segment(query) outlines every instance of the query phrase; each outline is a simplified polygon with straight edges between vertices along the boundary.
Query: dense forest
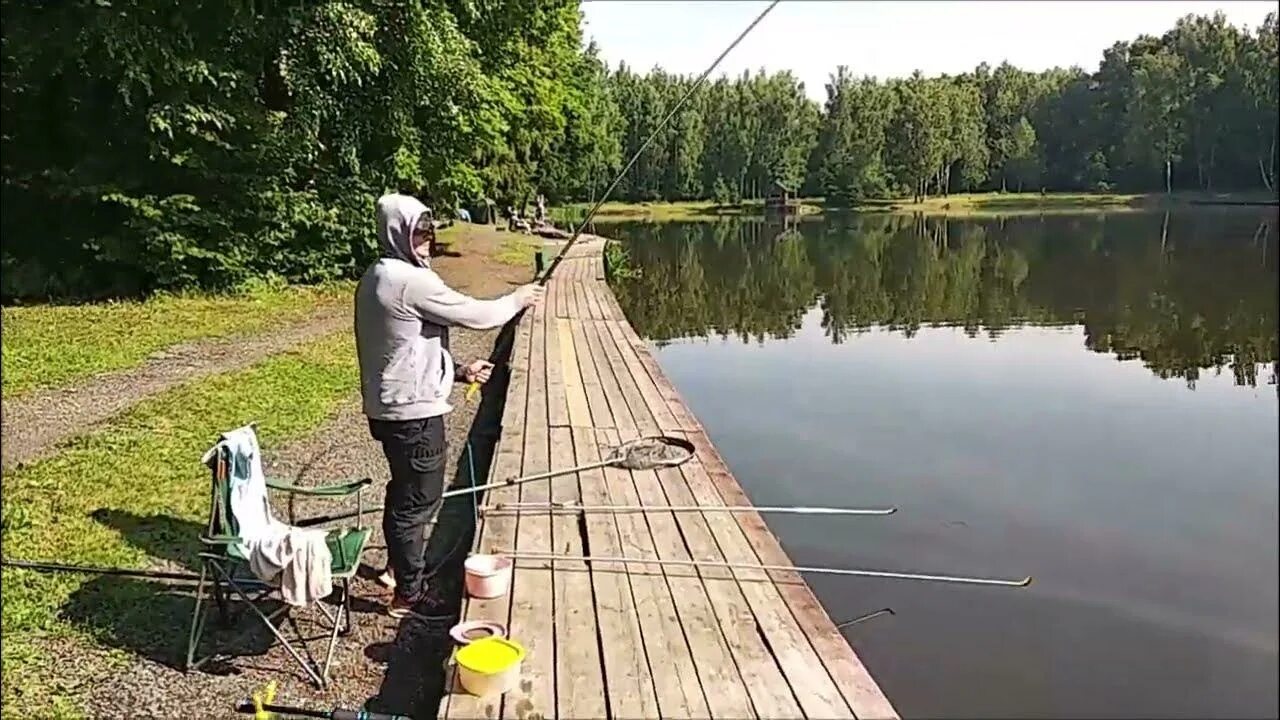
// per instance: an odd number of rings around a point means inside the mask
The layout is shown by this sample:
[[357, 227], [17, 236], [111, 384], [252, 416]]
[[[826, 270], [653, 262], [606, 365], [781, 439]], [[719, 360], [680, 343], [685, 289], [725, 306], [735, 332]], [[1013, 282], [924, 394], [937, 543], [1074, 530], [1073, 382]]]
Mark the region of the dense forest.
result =
[[[842, 65], [830, 76], [822, 108], [806, 98], [804, 85], [789, 73], [760, 73], [716, 81], [680, 112], [666, 136], [619, 186], [623, 197], [634, 200], [710, 198], [726, 202], [764, 195], [774, 182], [837, 202], [854, 203], [862, 199], [943, 194], [956, 191], [1019, 190], [1159, 192], [1177, 189], [1216, 191], [1275, 188], [1280, 77], [1275, 13], [1254, 30], [1232, 26], [1223, 16], [1187, 16], [1161, 37], [1143, 37], [1108, 48], [1094, 74], [1075, 67], [1034, 73], [1003, 64], [953, 76], [877, 80]], [[610, 76], [610, 92], [622, 113], [624, 156], [629, 156], [693, 80], [654, 71], [639, 77], [625, 67]]]
[[[343, 3], [288, 0], [72, 0], [54, 3], [0, 0], [3, 24], [0, 153], [3, 170], [0, 266], [3, 298], [129, 294], [161, 288], [234, 286], [261, 276], [304, 282], [351, 276], [374, 254], [370, 222], [372, 198], [394, 188], [424, 196], [439, 209], [525, 202], [540, 190], [554, 202], [594, 199], [694, 78], [608, 67], [584, 40], [577, 0], [349, 0]], [[990, 189], [1082, 190], [1273, 189], [1277, 162], [1277, 16], [1258, 29], [1236, 28], [1220, 17], [1188, 17], [1160, 38], [1143, 37], [1111, 47], [1095, 74], [1076, 69], [1029, 73], [1004, 64], [952, 77], [877, 80], [837, 67], [822, 106], [787, 72], [715, 79], [695, 96], [619, 185], [619, 197], [633, 200], [708, 198], [726, 202], [763, 195], [775, 182], [843, 204], [876, 197]]]
[[1085, 347], [1123, 359], [1140, 359], [1161, 378], [1183, 378], [1192, 388], [1205, 370], [1230, 372], [1238, 385], [1257, 385], [1259, 370], [1269, 366], [1265, 382], [1275, 385], [1280, 351], [1277, 345], [1277, 264], [1275, 214], [1197, 213], [1165, 215], [1139, 213], [1116, 215], [1017, 217], [986, 220], [880, 214], [849, 215], [830, 222], [802, 223], [787, 233], [758, 221], [624, 225], [618, 228], [624, 253], [616, 259], [611, 283], [627, 316], [641, 334], [661, 344], [679, 338], [715, 335], [753, 342], [794, 336], [807, 312], [819, 311], [822, 330], [836, 344], [877, 327], [912, 336], [927, 326], [958, 326], [971, 336], [995, 336], [1023, 324], [1083, 326]]

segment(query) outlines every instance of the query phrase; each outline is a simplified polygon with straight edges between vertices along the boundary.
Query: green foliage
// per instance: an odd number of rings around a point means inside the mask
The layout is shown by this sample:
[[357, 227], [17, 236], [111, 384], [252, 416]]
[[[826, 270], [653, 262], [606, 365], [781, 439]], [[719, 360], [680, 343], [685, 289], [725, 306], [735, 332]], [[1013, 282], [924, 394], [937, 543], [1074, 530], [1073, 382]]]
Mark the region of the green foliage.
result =
[[[594, 200], [694, 83], [693, 77], [606, 67], [594, 46], [585, 46], [575, 0], [424, 0], [388, 4], [375, 0], [264, 3], [241, 0], [68, 0], [54, 4], [0, 0], [3, 22], [0, 234], [0, 297], [132, 295], [165, 288], [229, 288], [263, 276], [308, 283], [356, 275], [377, 254], [369, 222], [373, 199], [389, 189], [416, 193], [442, 208], [524, 205], [540, 190], [555, 203]], [[1029, 73], [1005, 64], [957, 76], [880, 81], [837, 68], [821, 108], [788, 71], [720, 77], [693, 95], [620, 181], [614, 197], [624, 200], [759, 200], [779, 184], [847, 205], [893, 196], [1041, 187], [1057, 191], [1246, 190], [1275, 188], [1278, 132], [1276, 14], [1255, 30], [1230, 26], [1221, 15], [1185, 18], [1160, 38], [1144, 36], [1108, 49], [1096, 74], [1075, 68]]]
[[[1030, 73], [1004, 63], [993, 69], [984, 65], [959, 76], [880, 81], [837, 68], [827, 85], [822, 107], [804, 98], [803, 86], [787, 72], [749, 74], [712, 81], [673, 121], [671, 129], [643, 154], [616, 194], [621, 200], [644, 201], [726, 197], [716, 186], [720, 181], [742, 198], [761, 198], [776, 180], [841, 205], [903, 195], [922, 197], [960, 191], [1038, 189], [1087, 192], [1112, 187], [1134, 192], [1169, 189], [1246, 190], [1275, 187], [1277, 123], [1276, 16], [1254, 31], [1229, 25], [1222, 16], [1188, 16], [1162, 37], [1141, 37], [1108, 49], [1096, 74], [1076, 68]], [[623, 158], [632, 155], [692, 81], [655, 70], [642, 76], [623, 66], [609, 78], [626, 128], [622, 133]]]

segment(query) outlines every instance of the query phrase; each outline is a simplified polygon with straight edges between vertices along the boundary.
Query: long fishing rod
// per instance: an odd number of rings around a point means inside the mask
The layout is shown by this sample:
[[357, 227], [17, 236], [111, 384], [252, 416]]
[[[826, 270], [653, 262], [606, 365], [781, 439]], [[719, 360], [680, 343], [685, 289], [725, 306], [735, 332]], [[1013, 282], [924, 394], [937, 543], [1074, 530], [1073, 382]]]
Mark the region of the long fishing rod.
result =
[[683, 566], [692, 567], [716, 567], [730, 569], [791, 572], [866, 577], [994, 586], [1025, 587], [1031, 584], [1033, 578], [1008, 579], [975, 577], [842, 568], [741, 563], [706, 560], [662, 560], [626, 557], [602, 557], [533, 552], [505, 552], [498, 550], [493, 553], [515, 560], [519, 559], [595, 563], [624, 563]]
[[549, 503], [500, 503], [480, 508], [482, 514], [500, 512], [528, 513], [533, 512], [613, 513], [656, 512], [745, 513], [749, 512], [782, 514], [857, 516], [886, 516], [897, 512], [897, 507], [875, 508], [813, 507], [799, 506], [699, 505], [587, 505], [576, 502], [553, 502]]
[[[781, 0], [774, 1], [745, 29], [732, 42], [706, 69], [660, 122], [613, 180], [605, 191], [577, 226], [569, 239], [535, 281], [539, 285], [545, 285], [568, 251], [577, 241], [594, 216], [626, 174], [679, 110], [702, 85], [710, 74], [728, 54], [747, 36]], [[480, 386], [478, 382], [469, 383], [465, 396], [468, 401], [479, 392]], [[505, 353], [496, 348], [488, 361], [496, 366]], [[523, 309], [518, 317], [523, 315]]]
[[614, 179], [577, 227], [570, 238], [553, 259], [537, 282], [544, 285], [555, 269], [578, 239], [582, 232], [605, 202], [616, 187], [642, 154], [657, 137], [667, 124], [701, 86], [719, 64], [774, 8], [781, 0], [774, 0], [763, 10], [704, 71], [661, 121]]
[[262, 703], [257, 707], [251, 699], [243, 699], [236, 705], [236, 712], [243, 714], [257, 714], [259, 710], [270, 713], [316, 718], [321, 718], [327, 720], [411, 720], [409, 716], [376, 712], [365, 710], [353, 710], [341, 708], [334, 708], [330, 710], [318, 710], [271, 703]]
[[[659, 435], [642, 437], [627, 441], [612, 448], [609, 454], [602, 459], [589, 462], [572, 467], [501, 479], [483, 484], [450, 490], [441, 494], [442, 499], [474, 494], [493, 489], [558, 477], [603, 467], [612, 467], [630, 470], [645, 470], [676, 467], [688, 461], [696, 451], [694, 445], [683, 438]], [[294, 524], [298, 527], [308, 527], [324, 523], [382, 511], [384, 507], [374, 507], [305, 519]]]
[[31, 570], [39, 572], [58, 572], [106, 575], [187, 582], [199, 582], [202, 577], [194, 574], [106, 567], [4, 559], [0, 561], [0, 566]]

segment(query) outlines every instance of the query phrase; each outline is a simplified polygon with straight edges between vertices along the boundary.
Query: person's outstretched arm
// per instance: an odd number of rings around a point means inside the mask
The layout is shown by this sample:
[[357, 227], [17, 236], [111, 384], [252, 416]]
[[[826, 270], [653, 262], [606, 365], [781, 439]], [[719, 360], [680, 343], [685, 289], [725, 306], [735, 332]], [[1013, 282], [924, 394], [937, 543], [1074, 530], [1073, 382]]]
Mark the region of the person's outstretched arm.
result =
[[480, 300], [458, 292], [447, 286], [437, 274], [429, 270], [421, 273], [405, 288], [404, 301], [406, 305], [426, 318], [443, 325], [456, 325], [478, 330], [490, 329], [501, 326], [513, 317], [522, 309], [536, 303], [542, 294], [542, 287], [535, 285], [525, 285], [506, 295], [492, 300]]

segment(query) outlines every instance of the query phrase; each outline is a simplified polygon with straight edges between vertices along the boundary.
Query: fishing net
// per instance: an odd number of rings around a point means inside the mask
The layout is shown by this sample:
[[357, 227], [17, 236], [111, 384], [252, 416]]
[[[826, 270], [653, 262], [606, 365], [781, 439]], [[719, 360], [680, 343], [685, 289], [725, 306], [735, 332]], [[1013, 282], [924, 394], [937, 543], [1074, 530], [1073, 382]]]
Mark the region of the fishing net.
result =
[[624, 443], [614, 448], [609, 457], [609, 465], [631, 470], [647, 470], [666, 467], [674, 467], [682, 464], [691, 458], [694, 452], [694, 446], [686, 440], [667, 436], [641, 438]]

